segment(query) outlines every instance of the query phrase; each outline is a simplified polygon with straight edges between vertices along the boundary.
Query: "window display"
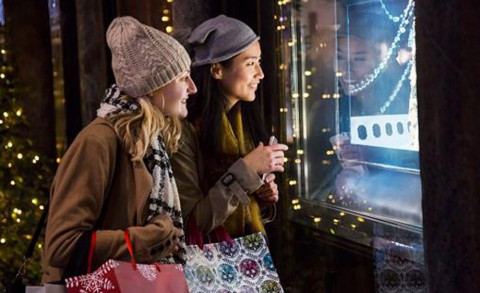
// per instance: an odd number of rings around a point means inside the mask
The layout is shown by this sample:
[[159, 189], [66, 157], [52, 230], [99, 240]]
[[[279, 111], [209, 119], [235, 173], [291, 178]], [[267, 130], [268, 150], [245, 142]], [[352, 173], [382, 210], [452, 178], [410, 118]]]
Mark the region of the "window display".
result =
[[294, 201], [293, 210], [301, 210], [312, 219], [311, 224], [319, 226], [325, 225], [326, 214], [320, 211], [328, 211], [334, 221], [332, 231], [341, 224], [356, 231], [363, 224], [355, 220], [350, 223], [343, 222], [341, 214], [354, 215], [353, 219], [361, 219], [388, 224], [419, 232], [422, 226], [421, 193], [416, 101], [415, 32], [414, 0], [375, 0], [369, 1], [347, 0], [342, 1], [322, 0], [309, 0], [299, 2], [279, 1], [280, 10], [277, 29], [282, 40], [280, 68], [285, 92], [285, 108], [279, 110], [285, 117], [286, 139], [296, 147], [295, 167], [291, 174], [290, 184], [298, 196]]
[[423, 255], [421, 193], [418, 134], [415, 54], [415, 0], [306, 0], [298, 1], [282, 0], [278, 2], [277, 29], [279, 40], [279, 72], [282, 96], [280, 112], [284, 137], [294, 148], [288, 171], [291, 201], [290, 218], [294, 221], [325, 232], [348, 247], [355, 243], [373, 252], [376, 286], [379, 292], [396, 292], [402, 288], [411, 292], [426, 292], [426, 282]]

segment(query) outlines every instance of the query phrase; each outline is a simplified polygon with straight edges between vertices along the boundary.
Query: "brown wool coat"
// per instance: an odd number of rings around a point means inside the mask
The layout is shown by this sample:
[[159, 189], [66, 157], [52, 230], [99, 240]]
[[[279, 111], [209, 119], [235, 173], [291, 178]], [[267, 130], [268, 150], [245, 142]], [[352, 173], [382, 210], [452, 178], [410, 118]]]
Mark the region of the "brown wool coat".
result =
[[123, 231], [128, 227], [137, 262], [153, 262], [163, 257], [171, 250], [172, 240], [175, 235], [171, 219], [166, 216], [158, 216], [145, 226], [142, 226], [148, 214], [148, 198], [152, 188], [152, 177], [142, 162], [132, 162], [110, 124], [104, 119], [98, 118], [81, 131], [64, 156], [52, 185], [50, 199], [50, 208], [47, 223], [44, 258], [44, 267], [43, 282], [55, 281], [60, 279], [78, 240], [85, 231], [97, 230], [97, 234], [94, 267], [96, 267], [109, 259], [129, 259]]

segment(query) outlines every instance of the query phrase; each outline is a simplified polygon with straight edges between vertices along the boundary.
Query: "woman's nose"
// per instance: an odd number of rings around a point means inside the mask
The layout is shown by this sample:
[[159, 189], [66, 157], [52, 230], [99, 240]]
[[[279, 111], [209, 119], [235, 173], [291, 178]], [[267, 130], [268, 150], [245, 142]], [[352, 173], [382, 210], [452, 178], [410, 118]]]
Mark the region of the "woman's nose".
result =
[[260, 65], [257, 65], [257, 70], [256, 74], [259, 79], [263, 79], [264, 78], [264, 74], [262, 69]]
[[194, 82], [189, 75], [189, 79], [188, 77], [189, 82], [188, 86], [187, 91], [189, 95], [195, 94], [197, 92], [197, 88]]

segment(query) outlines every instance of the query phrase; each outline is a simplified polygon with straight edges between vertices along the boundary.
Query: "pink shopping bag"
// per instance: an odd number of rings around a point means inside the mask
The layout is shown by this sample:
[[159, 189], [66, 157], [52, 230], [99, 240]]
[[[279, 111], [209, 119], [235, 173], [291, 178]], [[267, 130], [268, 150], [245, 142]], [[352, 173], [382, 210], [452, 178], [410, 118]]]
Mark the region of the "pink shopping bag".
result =
[[[189, 293], [183, 270], [182, 265], [178, 264], [137, 264], [134, 259], [130, 240], [128, 235], [128, 231], [125, 231], [125, 236], [130, 254], [132, 258], [132, 262], [128, 262], [113, 260], [109, 260], [99, 267], [98, 269], [91, 273], [66, 279], [66, 286], [69, 293], [101, 293], [106, 292], [110, 293], [145, 292]], [[88, 272], [90, 272], [91, 260], [93, 254], [95, 239], [95, 233], [93, 233], [90, 247]]]

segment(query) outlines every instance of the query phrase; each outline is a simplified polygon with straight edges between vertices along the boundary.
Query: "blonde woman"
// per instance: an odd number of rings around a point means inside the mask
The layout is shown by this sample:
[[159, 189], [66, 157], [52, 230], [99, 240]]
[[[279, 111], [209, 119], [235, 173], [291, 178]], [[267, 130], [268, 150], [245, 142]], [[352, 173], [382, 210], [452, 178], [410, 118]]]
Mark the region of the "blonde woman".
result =
[[64, 156], [52, 185], [46, 236], [43, 282], [58, 281], [68, 276], [85, 273], [86, 255], [92, 232], [96, 230], [96, 245], [94, 258], [94, 268], [109, 259], [129, 259], [123, 232], [127, 229], [133, 244], [134, 256], [138, 262], [155, 262], [170, 256], [176, 261], [182, 262], [184, 255], [184, 238], [179, 198], [168, 155], [176, 150], [181, 132], [179, 120], [187, 115], [186, 101], [189, 95], [196, 92], [196, 88], [189, 75], [190, 59], [183, 47], [171, 37], [130, 17], [119, 17], [112, 22], [107, 32], [107, 42], [112, 54], [112, 67], [117, 84], [108, 89], [98, 112], [98, 117], [81, 131]]

